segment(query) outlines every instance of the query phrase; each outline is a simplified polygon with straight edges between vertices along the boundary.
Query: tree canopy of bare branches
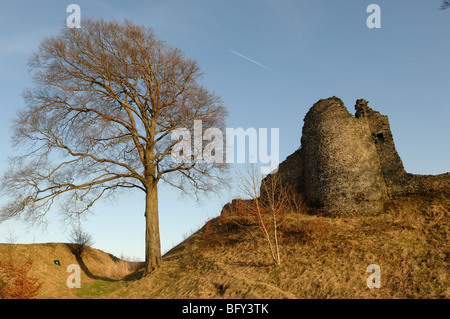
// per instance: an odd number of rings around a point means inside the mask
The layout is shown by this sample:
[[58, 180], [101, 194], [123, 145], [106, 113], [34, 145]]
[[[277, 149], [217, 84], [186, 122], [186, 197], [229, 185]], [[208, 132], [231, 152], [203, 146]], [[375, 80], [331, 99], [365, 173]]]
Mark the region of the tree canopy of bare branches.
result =
[[171, 152], [177, 141], [171, 140], [171, 133], [178, 128], [192, 129], [194, 120], [201, 120], [204, 130], [212, 127], [224, 129], [226, 112], [220, 98], [200, 84], [201, 72], [197, 62], [184, 56], [182, 52], [159, 39], [152, 29], [134, 24], [129, 20], [123, 23], [84, 19], [80, 29], [64, 27], [57, 36], [45, 38], [31, 58], [29, 64], [35, 85], [24, 92], [26, 108], [20, 112], [13, 124], [12, 141], [20, 155], [12, 157], [9, 171], [3, 176], [1, 191], [12, 199], [2, 208], [0, 218], [5, 219], [21, 216], [33, 221], [45, 216], [57, 200], [62, 204], [61, 210], [66, 214], [77, 216], [87, 211], [100, 199], [118, 191], [132, 188], [142, 190], [146, 196], [146, 274], [158, 268], [161, 258], [158, 215], [158, 182], [163, 181], [186, 192], [208, 191], [221, 184], [220, 173], [224, 165], [194, 161], [178, 163], [172, 160]]
[[81, 228], [81, 225], [77, 226], [79, 227], [74, 227], [70, 233], [68, 238], [70, 242], [70, 247], [75, 256], [80, 257], [88, 246], [92, 246], [94, 242], [93, 243], [93, 238], [91, 234], [88, 233]]
[[450, 0], [443, 0], [440, 8], [442, 10], [444, 10], [450, 7]]

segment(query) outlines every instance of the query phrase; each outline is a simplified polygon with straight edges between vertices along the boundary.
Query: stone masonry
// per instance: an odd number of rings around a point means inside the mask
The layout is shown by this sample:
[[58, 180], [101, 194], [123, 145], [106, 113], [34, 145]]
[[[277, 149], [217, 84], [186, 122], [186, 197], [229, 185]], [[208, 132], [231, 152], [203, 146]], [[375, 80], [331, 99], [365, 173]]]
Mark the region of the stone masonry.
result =
[[282, 180], [303, 195], [309, 207], [319, 208], [332, 216], [367, 215], [381, 211], [387, 199], [405, 195], [445, 191], [450, 190], [450, 174], [432, 175], [414, 175], [406, 172], [401, 159], [396, 150], [389, 123], [388, 117], [373, 110], [368, 106], [368, 101], [361, 99], [356, 101], [355, 116], [350, 113], [338, 97], [319, 100], [305, 115], [301, 141], [301, 147], [280, 164], [277, 174], [280, 174]]

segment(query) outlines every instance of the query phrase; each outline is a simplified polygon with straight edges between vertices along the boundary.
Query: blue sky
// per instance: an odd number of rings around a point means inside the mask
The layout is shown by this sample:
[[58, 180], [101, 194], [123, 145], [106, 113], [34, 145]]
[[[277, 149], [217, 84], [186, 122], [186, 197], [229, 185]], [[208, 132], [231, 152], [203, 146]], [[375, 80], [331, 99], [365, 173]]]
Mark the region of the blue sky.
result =
[[[151, 26], [162, 39], [184, 51], [186, 56], [198, 60], [204, 74], [203, 83], [222, 97], [229, 111], [227, 127], [280, 128], [280, 160], [282, 160], [299, 147], [304, 115], [318, 99], [339, 96], [353, 114], [356, 99], [365, 98], [371, 107], [388, 116], [398, 151], [408, 172], [420, 174], [436, 174], [450, 171], [450, 124], [450, 10], [439, 11], [440, 0], [411, 0], [383, 1], [344, 0], [302, 1], [286, 0], [268, 1], [167, 1], [18, 1], [3, 2], [0, 14], [0, 124], [1, 174], [7, 169], [7, 157], [13, 153], [9, 143], [11, 120], [24, 105], [21, 92], [32, 85], [26, 62], [43, 37], [58, 34], [68, 16], [65, 8], [72, 3], [80, 5], [82, 17], [124, 20], [128, 18], [136, 23]], [[122, 196], [115, 201], [98, 205], [83, 223], [83, 227], [94, 236], [95, 247], [116, 255], [144, 259], [144, 206], [142, 194], [136, 192]], [[234, 191], [224, 192], [218, 197], [205, 198], [200, 204], [189, 198], [180, 198], [177, 192], [165, 187], [160, 190], [160, 223], [163, 252], [180, 242], [185, 234], [197, 229], [208, 219], [218, 215], [223, 205], [237, 195]], [[4, 242], [11, 230], [19, 243], [66, 241], [70, 226], [61, 223], [59, 215], [49, 212], [47, 231], [37, 228], [29, 228], [24, 222], [10, 221], [0, 225], [0, 242]], [[381, 29], [368, 29], [366, 7], [373, 2], [381, 7]]]

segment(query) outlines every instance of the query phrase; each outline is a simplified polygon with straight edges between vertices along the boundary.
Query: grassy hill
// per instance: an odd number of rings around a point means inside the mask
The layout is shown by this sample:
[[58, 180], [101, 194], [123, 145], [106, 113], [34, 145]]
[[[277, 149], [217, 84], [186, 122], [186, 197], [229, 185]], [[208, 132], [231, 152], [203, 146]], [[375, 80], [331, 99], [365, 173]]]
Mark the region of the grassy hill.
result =
[[[149, 276], [142, 278], [139, 264], [122, 261], [102, 251], [90, 248], [84, 253], [81, 281], [81, 288], [67, 288], [67, 264], [79, 263], [66, 244], [0, 245], [0, 258], [5, 258], [7, 251], [12, 249], [16, 259], [31, 257], [34, 261], [30, 274], [42, 280], [43, 284], [39, 298], [446, 298], [450, 298], [449, 263], [450, 259], [449, 220], [450, 201], [448, 194], [429, 197], [408, 197], [389, 202], [382, 215], [366, 217], [333, 218], [296, 212], [288, 213], [279, 229], [281, 265], [276, 267], [272, 262], [269, 247], [257, 225], [242, 216], [225, 216], [214, 218], [198, 231], [167, 253], [163, 258], [162, 266]], [[369, 289], [365, 283], [370, 273], [365, 271], [370, 264], [379, 264], [381, 272], [381, 288]], [[54, 265], [54, 259], [60, 260], [61, 266]]]
[[[81, 259], [78, 258], [73, 254], [69, 244], [61, 243], [45, 243], [41, 244], [0, 244], [0, 260], [12, 260], [14, 265], [21, 265], [29, 258], [33, 261], [27, 277], [36, 278], [42, 285], [38, 298], [93, 298], [100, 297], [107, 292], [109, 288], [115, 289], [113, 285], [107, 285], [109, 284], [126, 280], [126, 276], [136, 270], [140, 263], [135, 263], [122, 260], [112, 255], [90, 247], [86, 247]], [[67, 272], [67, 267], [72, 264], [76, 264], [80, 266], [81, 272], [81, 289], [75, 288], [69, 289], [67, 286], [67, 279], [72, 272]], [[58, 260], [58, 264], [54, 262]]]

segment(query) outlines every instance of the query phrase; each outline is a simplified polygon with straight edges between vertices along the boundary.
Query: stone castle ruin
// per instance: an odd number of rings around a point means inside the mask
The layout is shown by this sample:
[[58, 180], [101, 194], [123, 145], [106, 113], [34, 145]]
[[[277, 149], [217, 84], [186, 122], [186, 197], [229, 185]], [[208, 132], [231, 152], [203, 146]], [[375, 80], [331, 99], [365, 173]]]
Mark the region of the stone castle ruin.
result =
[[321, 99], [305, 115], [300, 148], [279, 165], [278, 173], [283, 182], [291, 186], [304, 197], [308, 206], [320, 209], [332, 216], [367, 215], [381, 211], [386, 200], [405, 195], [450, 191], [450, 173], [438, 175], [414, 175], [406, 172], [401, 159], [396, 150], [389, 123], [388, 117], [370, 108], [367, 100], [361, 99], [356, 101], [356, 115], [351, 115], [340, 99], [336, 97]]

